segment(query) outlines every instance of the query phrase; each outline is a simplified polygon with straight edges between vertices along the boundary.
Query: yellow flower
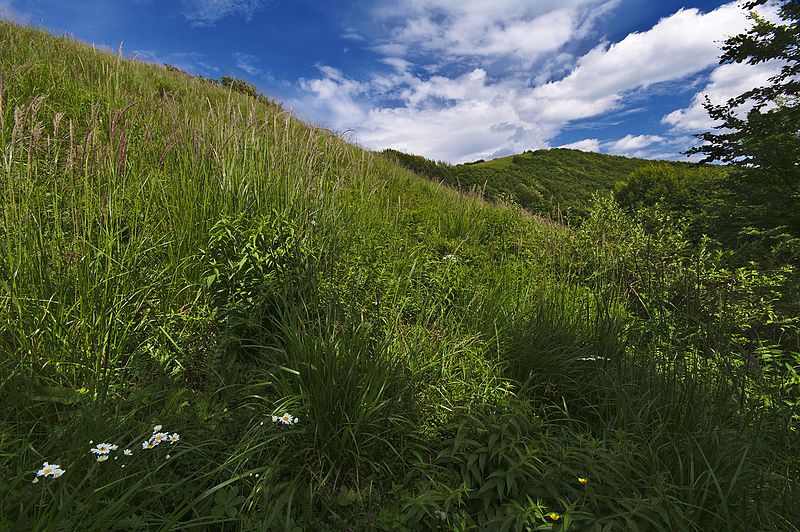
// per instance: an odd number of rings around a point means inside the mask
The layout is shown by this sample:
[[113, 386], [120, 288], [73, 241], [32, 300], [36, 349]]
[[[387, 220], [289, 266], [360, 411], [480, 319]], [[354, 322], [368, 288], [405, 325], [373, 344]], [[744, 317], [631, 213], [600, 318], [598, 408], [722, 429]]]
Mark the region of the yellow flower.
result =
[[585, 486], [586, 485], [589, 483], [588, 479], [583, 477], [578, 476], [577, 479], [578, 483]]
[[554, 512], [550, 512], [552, 513], [549, 513], [545, 516], [548, 518], [552, 521], [558, 521], [561, 517], [558, 513]]

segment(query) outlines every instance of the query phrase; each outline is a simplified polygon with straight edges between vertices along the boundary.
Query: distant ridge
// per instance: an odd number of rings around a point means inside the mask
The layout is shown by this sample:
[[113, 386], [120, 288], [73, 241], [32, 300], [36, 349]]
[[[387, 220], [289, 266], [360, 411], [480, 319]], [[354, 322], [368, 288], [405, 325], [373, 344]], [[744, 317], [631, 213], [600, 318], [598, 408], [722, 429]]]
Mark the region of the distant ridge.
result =
[[433, 161], [420, 156], [389, 150], [384, 151], [407, 168], [425, 177], [443, 182], [462, 189], [480, 189], [490, 199], [511, 200], [531, 212], [544, 215], [562, 215], [580, 218], [584, 214], [593, 194], [602, 190], [613, 190], [616, 184], [624, 182], [630, 173], [646, 165], [665, 164], [683, 167], [692, 167], [691, 163], [646, 160], [563, 148], [553, 148], [526, 152], [487, 161], [482, 160], [456, 165]]

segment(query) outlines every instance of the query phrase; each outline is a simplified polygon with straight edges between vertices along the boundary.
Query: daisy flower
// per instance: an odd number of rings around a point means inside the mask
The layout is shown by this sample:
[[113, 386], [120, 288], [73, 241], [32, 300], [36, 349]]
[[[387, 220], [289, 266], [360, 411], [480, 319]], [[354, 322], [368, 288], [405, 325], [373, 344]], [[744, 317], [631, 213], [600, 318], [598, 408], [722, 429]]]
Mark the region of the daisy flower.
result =
[[170, 434], [162, 432], [159, 432], [152, 435], [151, 440], [155, 442], [156, 446], [157, 445], [165, 441], [166, 441]]
[[123, 452], [124, 455], [126, 456], [130, 456], [134, 453], [129, 449], [125, 449]]
[[101, 454], [97, 456], [97, 461], [99, 462], [103, 462], [107, 460], [108, 460], [109, 456], [106, 454]]
[[91, 449], [90, 452], [97, 455], [108, 455], [111, 451], [116, 450], [119, 446], [108, 443], [99, 443], [96, 447]]
[[155, 433], [161, 431], [163, 427], [161, 426], [163, 425], [157, 425], [153, 427], [153, 432]]
[[284, 424], [289, 424], [293, 423], [294, 419], [294, 417], [288, 413], [284, 413], [283, 415], [278, 418], [278, 421]]
[[168, 441], [171, 443], [169, 444], [173, 444], [179, 441], [180, 440], [180, 436], [178, 433], [174, 433], [168, 436]]
[[44, 462], [43, 466], [37, 473], [37, 477], [42, 477], [51, 476], [57, 478], [61, 476], [65, 471], [57, 464], [49, 464], [48, 462]]
[[155, 443], [151, 438], [151, 440], [147, 440], [142, 442], [142, 448], [145, 449], [151, 449], [158, 445], [159, 444]]

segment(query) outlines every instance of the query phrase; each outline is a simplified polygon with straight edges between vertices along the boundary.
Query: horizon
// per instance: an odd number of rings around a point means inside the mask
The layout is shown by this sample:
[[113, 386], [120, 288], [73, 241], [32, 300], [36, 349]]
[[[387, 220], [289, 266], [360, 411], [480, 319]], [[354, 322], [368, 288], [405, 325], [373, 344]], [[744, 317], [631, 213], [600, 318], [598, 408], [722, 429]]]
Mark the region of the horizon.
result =
[[401, 3], [377, 2], [366, 8], [343, 0], [320, 3], [255, 0], [183, 0], [173, 8], [165, 8], [153, 0], [132, 0], [114, 8], [95, 0], [76, 5], [60, 5], [52, 0], [0, 0], [0, 17], [70, 35], [88, 43], [114, 50], [121, 46], [125, 57], [177, 66], [191, 73], [217, 78], [227, 74], [254, 84], [263, 94], [281, 101], [301, 119], [349, 135], [349, 139], [372, 150], [394, 149], [454, 164], [506, 156], [525, 151], [560, 147], [647, 159], [688, 160], [682, 153], [698, 142], [693, 136], [715, 126], [701, 105], [706, 94], [717, 104], [765, 82], [778, 68], [772, 63], [719, 65], [721, 40], [746, 30], [750, 22], [736, 2], [702, 1], [666, 1], [654, 6], [644, 0], [580, 0], [531, 2], [502, 0], [488, 12], [479, 1], [453, 6], [443, 0], [405, 0]]

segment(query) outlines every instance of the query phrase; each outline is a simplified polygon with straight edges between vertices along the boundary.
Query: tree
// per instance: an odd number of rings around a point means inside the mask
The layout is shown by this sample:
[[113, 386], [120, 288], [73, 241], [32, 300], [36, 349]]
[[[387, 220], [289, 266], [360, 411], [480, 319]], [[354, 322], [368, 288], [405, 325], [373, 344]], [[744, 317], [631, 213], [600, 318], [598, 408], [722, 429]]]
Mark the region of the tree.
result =
[[721, 123], [716, 132], [707, 132], [697, 136], [706, 143], [690, 150], [688, 154], [705, 154], [704, 162], [717, 161], [734, 164], [741, 168], [742, 174], [767, 204], [761, 206], [772, 209], [776, 224], [780, 215], [786, 215], [780, 225], [786, 225], [796, 234], [800, 234], [800, 119], [800, 26], [800, 0], [779, 0], [773, 3], [766, 0], [755, 0], [744, 3], [745, 8], [751, 10], [766, 4], [777, 5], [779, 21], [770, 21], [754, 12], [749, 15], [754, 24], [745, 33], [726, 39], [720, 62], [757, 64], [775, 60], [782, 64], [780, 72], [770, 79], [769, 85], [752, 89], [730, 100], [723, 105], [714, 105], [707, 98], [705, 106], [710, 116]]

